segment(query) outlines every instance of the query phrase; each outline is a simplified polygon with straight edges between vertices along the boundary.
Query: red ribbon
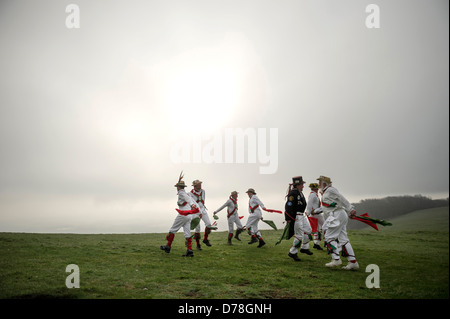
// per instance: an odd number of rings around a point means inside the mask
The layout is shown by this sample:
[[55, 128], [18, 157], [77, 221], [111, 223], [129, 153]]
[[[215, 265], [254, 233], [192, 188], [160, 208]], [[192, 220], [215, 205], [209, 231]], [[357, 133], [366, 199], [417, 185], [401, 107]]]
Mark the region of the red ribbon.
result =
[[283, 212], [278, 210], [269, 209], [265, 209], [265, 211], [273, 213], [276, 213], [283, 214]]
[[[376, 224], [370, 221], [365, 219], [359, 218], [356, 216], [350, 218], [356, 220], [357, 220], [367, 224], [368, 225], [372, 227], [378, 231], [378, 228]], [[367, 214], [369, 213], [365, 213], [360, 215], [360, 216], [367, 217], [371, 217]]]
[[185, 210], [185, 211], [177, 209], [176, 210], [178, 213], [184, 216], [186, 216], [190, 214], [195, 214], [199, 212], [199, 210], [200, 209], [196, 208], [192, 210]]

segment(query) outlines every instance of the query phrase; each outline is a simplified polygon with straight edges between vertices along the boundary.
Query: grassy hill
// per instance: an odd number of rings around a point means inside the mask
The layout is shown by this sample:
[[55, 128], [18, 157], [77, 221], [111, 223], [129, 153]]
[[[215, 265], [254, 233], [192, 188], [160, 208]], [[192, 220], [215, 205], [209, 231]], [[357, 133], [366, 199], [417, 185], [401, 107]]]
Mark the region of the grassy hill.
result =
[[[284, 241], [279, 245], [275, 245], [282, 231], [262, 231], [267, 245], [259, 249], [254, 245], [248, 245], [249, 235], [242, 234], [242, 242], [234, 241], [233, 247], [226, 244], [226, 232], [213, 232], [210, 237], [212, 247], [204, 246], [202, 251], [195, 251], [195, 258], [181, 258], [185, 250], [182, 232], [176, 235], [171, 254], [166, 254], [158, 248], [165, 243], [165, 234], [48, 234], [0, 233], [0, 298], [108, 298], [211, 299], [261, 298], [274, 299], [385, 299], [396, 298], [409, 299], [448, 298], [449, 262], [449, 208], [445, 207], [414, 212], [392, 220], [393, 227], [381, 227], [379, 232], [370, 229], [348, 231], [360, 266], [360, 270], [351, 272], [340, 269], [328, 269], [323, 265], [331, 259], [325, 251], [315, 251], [313, 256], [299, 254], [302, 261], [297, 263], [286, 256], [292, 241]], [[65, 284], [68, 274], [65, 270], [68, 264], [77, 264], [80, 270], [80, 288], [68, 289]], [[380, 270], [380, 288], [367, 288], [365, 282], [369, 273], [364, 270], [370, 264], [377, 264]]]
[[436, 232], [444, 231], [444, 232], [449, 230], [449, 207], [441, 207], [439, 208], [433, 208], [424, 210], [420, 210], [409, 213], [409, 214], [398, 217], [391, 220], [393, 225], [384, 229], [388, 231], [438, 231]]
[[[445, 207], [449, 206], [448, 198], [444, 199], [433, 199], [420, 195], [412, 196], [408, 195], [402, 196], [391, 196], [383, 198], [373, 199], [365, 199], [357, 203], [353, 204], [357, 212], [362, 213], [369, 213], [371, 217], [381, 219], [390, 220], [406, 214], [409, 214], [416, 210], [424, 210], [434, 208]], [[367, 227], [363, 224], [358, 222], [350, 222], [347, 229], [361, 229]]]

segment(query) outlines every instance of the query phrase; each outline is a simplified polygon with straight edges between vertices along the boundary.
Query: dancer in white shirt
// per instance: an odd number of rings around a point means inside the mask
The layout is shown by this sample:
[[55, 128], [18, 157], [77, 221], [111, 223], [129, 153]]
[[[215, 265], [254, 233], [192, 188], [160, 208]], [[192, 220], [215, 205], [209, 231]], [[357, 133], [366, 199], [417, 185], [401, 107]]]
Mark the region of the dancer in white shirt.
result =
[[[191, 218], [199, 217], [204, 222], [205, 226], [204, 236], [203, 243], [208, 246], [212, 246], [211, 245], [208, 238], [210, 233], [212, 229], [218, 229], [212, 226], [206, 208], [205, 203], [206, 193], [204, 189], [202, 189], [202, 181], [194, 180], [192, 186], [195, 188], [189, 192], [189, 196], [196, 202], [199, 208], [199, 212]], [[195, 229], [194, 238], [196, 241], [197, 250], [201, 250], [201, 246], [200, 241], [201, 238], [200, 233], [200, 224], [199, 222]]]
[[240, 220], [238, 213], [238, 205], [237, 201], [238, 197], [238, 192], [232, 191], [230, 196], [228, 200], [219, 208], [214, 212], [214, 216], [215, 215], [227, 206], [227, 217], [229, 230], [228, 237], [228, 244], [232, 246], [232, 241], [234, 230], [234, 224], [236, 224], [237, 229], [234, 238], [240, 241], [239, 234], [243, 231], [243, 227]]
[[263, 239], [258, 229], [258, 224], [262, 217], [262, 212], [260, 208], [265, 209], [264, 205], [256, 195], [255, 189], [249, 188], [247, 192], [249, 199], [249, 215], [246, 226], [245, 226], [248, 232], [251, 237], [250, 245], [259, 241], [259, 245], [256, 247], [260, 248], [266, 244]]
[[190, 229], [192, 214], [198, 212], [198, 208], [196, 204], [186, 192], [184, 189], [186, 186], [184, 181], [182, 181], [183, 176], [184, 175], [180, 174], [179, 180], [175, 187], [177, 187], [177, 193], [178, 197], [177, 204], [179, 208], [178, 213], [166, 237], [167, 244], [159, 247], [167, 253], [170, 253], [171, 248], [176, 232], [183, 226], [186, 248], [187, 246], [187, 252], [182, 256], [189, 257], [193, 257], [191, 232]]
[[319, 214], [322, 212], [321, 203], [318, 195], [318, 191], [319, 187], [318, 183], [310, 183], [309, 186], [311, 190], [308, 200], [307, 206], [305, 211], [308, 217], [312, 230], [311, 234], [314, 242], [313, 248], [319, 250], [323, 250], [319, 243], [320, 243], [321, 237], [322, 227], [324, 222], [324, 218], [322, 214]]
[[327, 248], [332, 257], [332, 261], [326, 264], [327, 267], [336, 267], [342, 264], [339, 253], [342, 249], [342, 255], [348, 258], [348, 264], [342, 268], [348, 270], [355, 270], [359, 268], [352, 246], [349, 241], [346, 228], [348, 221], [348, 213], [351, 217], [356, 215], [356, 211], [344, 196], [341, 195], [336, 188], [332, 187], [332, 183], [330, 178], [325, 176], [321, 176], [318, 178], [319, 182], [319, 186], [322, 192], [322, 207], [323, 211], [326, 215], [325, 224], [326, 229], [325, 236], [325, 240], [327, 244]]

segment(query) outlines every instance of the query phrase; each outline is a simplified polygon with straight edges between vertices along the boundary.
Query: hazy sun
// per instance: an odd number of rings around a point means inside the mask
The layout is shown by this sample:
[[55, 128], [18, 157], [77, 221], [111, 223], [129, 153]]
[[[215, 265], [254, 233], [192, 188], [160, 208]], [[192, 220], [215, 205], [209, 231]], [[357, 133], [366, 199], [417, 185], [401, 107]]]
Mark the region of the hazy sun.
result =
[[169, 112], [169, 117], [171, 122], [175, 129], [201, 131], [208, 131], [215, 127], [219, 126], [228, 119], [236, 103], [238, 92], [238, 82], [237, 74], [220, 66], [215, 66], [205, 65], [181, 70], [173, 75], [166, 83], [165, 92], [165, 104]]
[[243, 92], [241, 92], [245, 75], [251, 65], [255, 63], [254, 53], [245, 37], [239, 34], [230, 34], [215, 46], [200, 46], [188, 50], [159, 63], [157, 70], [162, 96], [162, 102], [172, 130], [180, 132], [210, 132], [226, 123], [230, 126], [229, 121], [233, 119], [238, 103]]

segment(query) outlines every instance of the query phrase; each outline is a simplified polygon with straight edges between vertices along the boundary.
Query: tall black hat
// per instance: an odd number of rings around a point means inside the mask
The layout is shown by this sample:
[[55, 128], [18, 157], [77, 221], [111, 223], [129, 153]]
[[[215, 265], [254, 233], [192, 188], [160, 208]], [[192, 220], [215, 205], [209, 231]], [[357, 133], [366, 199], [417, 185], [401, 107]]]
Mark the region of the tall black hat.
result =
[[304, 181], [303, 180], [302, 176], [296, 176], [298, 177], [293, 177], [292, 180], [293, 180], [293, 184], [294, 186], [299, 184], [303, 184], [306, 182]]

